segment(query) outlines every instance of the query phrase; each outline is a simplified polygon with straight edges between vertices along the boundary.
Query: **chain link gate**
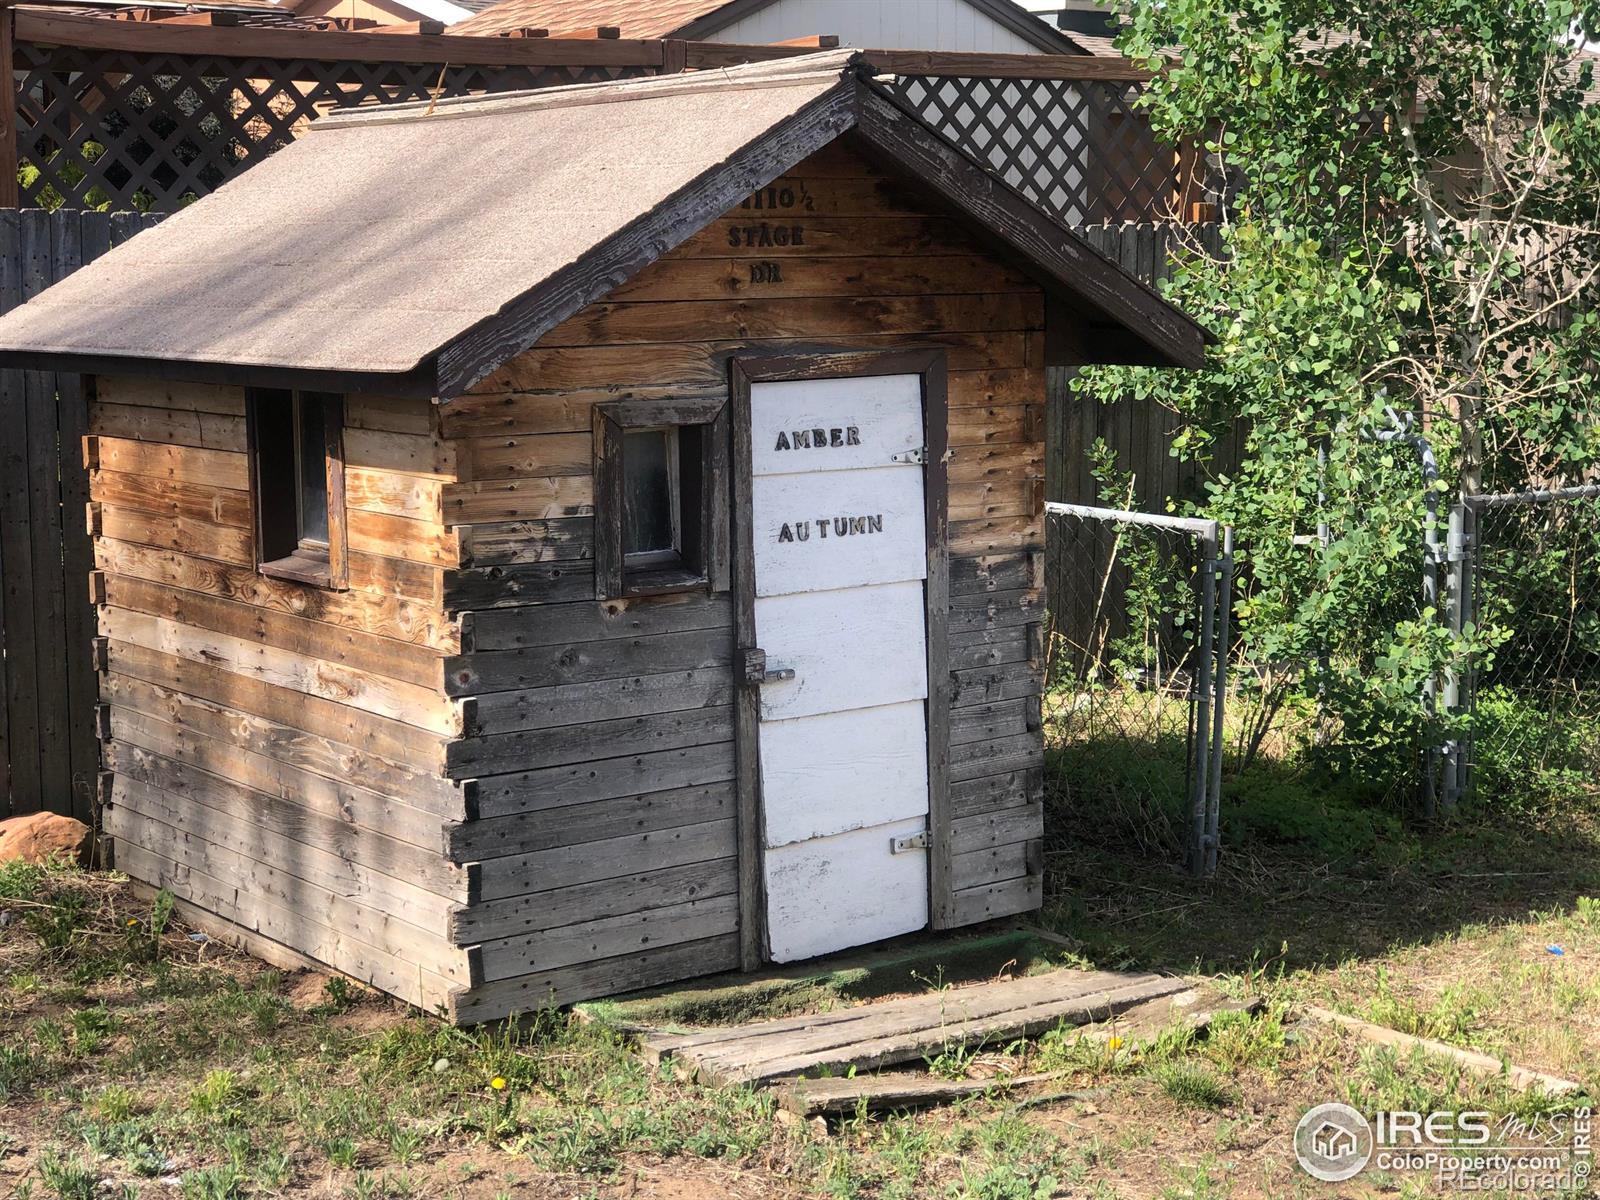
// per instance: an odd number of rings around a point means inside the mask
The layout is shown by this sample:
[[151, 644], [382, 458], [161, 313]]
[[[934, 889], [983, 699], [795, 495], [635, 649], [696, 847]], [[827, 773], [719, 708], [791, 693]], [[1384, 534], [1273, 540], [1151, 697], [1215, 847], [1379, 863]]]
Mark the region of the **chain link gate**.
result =
[[1444, 679], [1445, 711], [1456, 718], [1454, 731], [1442, 750], [1442, 810], [1449, 815], [1464, 801], [1486, 792], [1503, 801], [1549, 806], [1600, 793], [1600, 485], [1465, 497], [1450, 511], [1445, 616], [1453, 633], [1473, 632], [1489, 644]]
[[1049, 562], [1049, 631], [1045, 712], [1047, 747], [1070, 804], [1093, 805], [1102, 822], [1110, 809], [1128, 824], [1124, 831], [1151, 853], [1181, 851], [1191, 872], [1206, 877], [1215, 871], [1218, 856], [1222, 755], [1232, 581], [1232, 530], [1213, 521], [1064, 503], [1046, 503]]

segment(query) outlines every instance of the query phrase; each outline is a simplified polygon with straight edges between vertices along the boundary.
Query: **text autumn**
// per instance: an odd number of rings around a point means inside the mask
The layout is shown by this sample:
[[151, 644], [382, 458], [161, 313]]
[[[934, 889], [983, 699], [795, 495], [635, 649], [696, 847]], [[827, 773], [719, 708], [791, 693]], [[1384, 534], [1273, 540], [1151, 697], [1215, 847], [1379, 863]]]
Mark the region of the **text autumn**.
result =
[[839, 537], [883, 532], [883, 514], [866, 516], [822, 518], [812, 521], [800, 521], [782, 524], [777, 540], [781, 543], [809, 541], [812, 528], [816, 529], [819, 539], [826, 539], [830, 534]]

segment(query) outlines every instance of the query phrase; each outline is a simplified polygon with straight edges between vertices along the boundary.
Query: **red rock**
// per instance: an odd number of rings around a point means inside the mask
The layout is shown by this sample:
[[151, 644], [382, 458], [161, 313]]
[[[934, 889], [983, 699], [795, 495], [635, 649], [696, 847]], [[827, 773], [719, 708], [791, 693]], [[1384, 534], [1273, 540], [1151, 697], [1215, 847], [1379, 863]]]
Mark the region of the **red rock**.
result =
[[0, 821], [0, 862], [19, 860], [32, 863], [43, 863], [53, 855], [88, 865], [93, 830], [82, 822], [58, 814], [39, 812]]

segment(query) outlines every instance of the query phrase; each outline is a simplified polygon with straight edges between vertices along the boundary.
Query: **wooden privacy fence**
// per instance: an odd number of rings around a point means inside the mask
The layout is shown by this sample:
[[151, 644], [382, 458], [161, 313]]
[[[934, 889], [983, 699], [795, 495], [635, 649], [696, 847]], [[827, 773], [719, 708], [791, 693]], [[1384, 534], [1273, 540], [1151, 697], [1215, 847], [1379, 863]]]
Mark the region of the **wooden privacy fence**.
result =
[[[95, 722], [94, 613], [87, 590], [92, 561], [85, 525], [88, 483], [82, 460], [82, 437], [87, 431], [81, 376], [5, 369], [0, 372], [0, 671], [4, 701], [0, 722], [0, 817], [47, 809], [91, 820], [93, 782], [99, 761]], [[146, 214], [0, 209], [0, 311], [8, 311], [160, 218]]]

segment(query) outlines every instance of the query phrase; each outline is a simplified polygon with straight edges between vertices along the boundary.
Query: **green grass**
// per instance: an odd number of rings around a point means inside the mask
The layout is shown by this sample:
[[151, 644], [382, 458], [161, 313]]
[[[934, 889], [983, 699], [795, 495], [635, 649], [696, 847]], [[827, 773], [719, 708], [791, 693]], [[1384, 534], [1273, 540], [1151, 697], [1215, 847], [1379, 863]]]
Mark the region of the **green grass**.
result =
[[1186, 1107], [1204, 1109], [1222, 1109], [1237, 1102], [1237, 1093], [1220, 1079], [1213, 1069], [1206, 1064], [1185, 1060], [1162, 1063], [1153, 1073], [1153, 1078], [1163, 1092], [1175, 1102]]
[[197, 951], [152, 905], [127, 903], [115, 878], [62, 870], [0, 871], [0, 904], [48, 903], [56, 912], [46, 921], [10, 921], [0, 936], [0, 1193], [25, 1199], [180, 1195], [205, 1200], [251, 1200], [314, 1190], [349, 1199], [515, 1194], [610, 1195], [643, 1170], [683, 1175], [708, 1194], [896, 1200], [1008, 1200], [1056, 1195], [1291, 1196], [1302, 1181], [1274, 1154], [1306, 1106], [1339, 1098], [1365, 1109], [1468, 1106], [1531, 1113], [1553, 1105], [1434, 1059], [1368, 1047], [1338, 1031], [1295, 1021], [1298, 1005], [1315, 1002], [1456, 1045], [1468, 1045], [1600, 1085], [1600, 901], [1600, 841], [1578, 823], [1563, 827], [1453, 830], [1429, 841], [1378, 830], [1384, 853], [1315, 861], [1259, 840], [1227, 859], [1217, 880], [1198, 884], [1161, 863], [1100, 846], [1056, 847], [1048, 859], [1050, 903], [1044, 915], [1077, 949], [995, 933], [942, 956], [915, 944], [876, 975], [860, 962], [667, 991], [641, 1000], [589, 1007], [609, 1017], [691, 1019], [858, 1002], [863, 995], [935, 988], [1051, 962], [1203, 972], [1230, 996], [1265, 996], [1261, 1012], [1221, 1014], [1202, 1037], [1183, 1027], [1118, 1042], [1065, 1028], [1013, 1046], [976, 1049], [953, 1041], [923, 1065], [949, 1079], [1052, 1073], [1034, 1089], [994, 1089], [941, 1110], [847, 1118], [822, 1139], [781, 1120], [767, 1094], [690, 1086], [635, 1056], [621, 1033], [559, 1012], [482, 1030], [453, 1030], [343, 983], [292, 1004], [295, 980], [238, 956]]

